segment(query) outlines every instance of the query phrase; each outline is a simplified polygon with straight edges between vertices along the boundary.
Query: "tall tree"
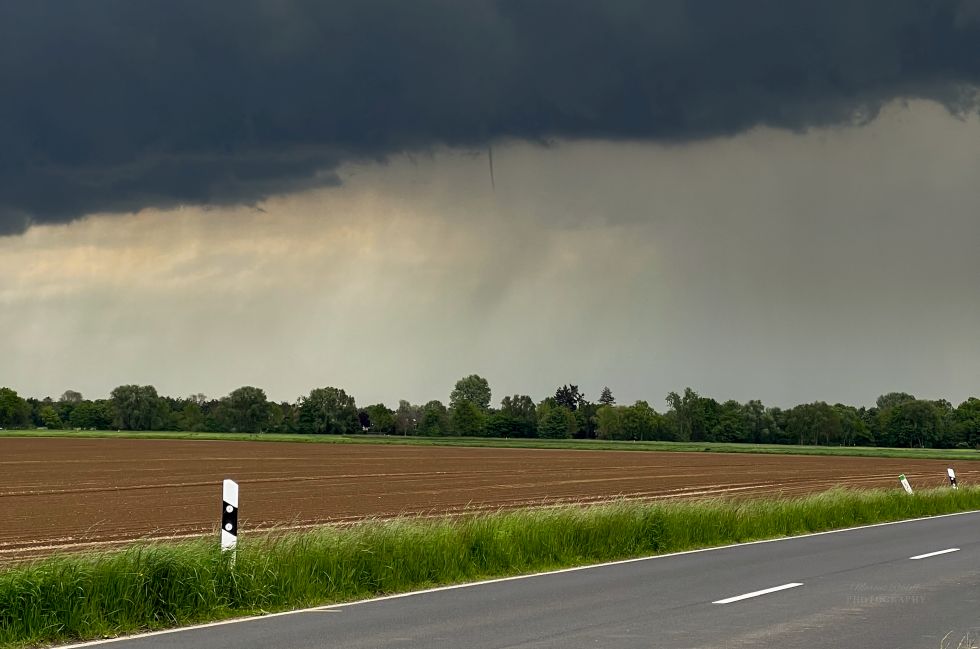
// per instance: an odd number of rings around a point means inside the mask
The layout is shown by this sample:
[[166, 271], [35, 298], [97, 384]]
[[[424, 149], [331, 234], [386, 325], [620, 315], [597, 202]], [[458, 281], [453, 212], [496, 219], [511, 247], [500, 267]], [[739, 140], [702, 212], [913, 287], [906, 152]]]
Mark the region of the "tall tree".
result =
[[175, 416], [175, 420], [178, 430], [185, 431], [201, 431], [205, 429], [206, 418], [201, 405], [195, 401], [189, 399], [184, 401], [182, 406]]
[[40, 415], [44, 427], [50, 429], [62, 429], [64, 424], [55, 408], [50, 405], [46, 405], [41, 408]]
[[718, 420], [712, 431], [713, 440], [721, 442], [747, 442], [751, 440], [752, 431], [746, 424], [743, 407], [739, 402], [733, 400], [729, 400], [721, 405]]
[[358, 432], [360, 428], [355, 400], [342, 389], [331, 387], [313, 389], [308, 396], [301, 398], [299, 406], [300, 412], [299, 425], [301, 432], [323, 434], [349, 434]]
[[599, 407], [596, 414], [597, 426], [597, 437], [600, 439], [616, 440], [625, 439], [622, 412], [623, 408], [612, 405], [604, 405]]
[[231, 392], [224, 400], [225, 415], [230, 423], [233, 431], [238, 432], [256, 433], [265, 431], [269, 422], [269, 403], [264, 390], [251, 386], [243, 386]]
[[169, 410], [166, 404], [158, 395], [154, 386], [124, 385], [114, 389], [111, 394], [111, 399], [114, 412], [114, 425], [120, 429], [140, 431], [149, 430], [161, 430], [166, 423], [169, 415]]
[[282, 421], [279, 432], [290, 433], [299, 432], [299, 417], [300, 413], [299, 404], [295, 404], [285, 401], [278, 403], [282, 416]]
[[615, 405], [616, 401], [612, 393], [610, 388], [607, 386], [603, 386], [598, 402], [604, 406], [610, 406]]
[[591, 402], [583, 398], [580, 402], [577, 409], [573, 412], [576, 422], [576, 429], [573, 437], [585, 439], [595, 439], [597, 435], [597, 420], [596, 415], [600, 404]]
[[64, 403], [70, 403], [77, 404], [83, 401], [83, 397], [81, 393], [73, 390], [66, 390], [59, 399], [59, 402]]
[[17, 392], [10, 388], [2, 387], [0, 390], [0, 428], [18, 428], [30, 425], [31, 421], [31, 407], [27, 400], [20, 397]]
[[916, 400], [914, 396], [910, 394], [902, 392], [892, 392], [879, 396], [876, 401], [876, 405], [879, 411], [884, 411], [901, 404]]
[[939, 399], [931, 402], [936, 412], [938, 419], [938, 424], [935, 437], [931, 444], [934, 448], [950, 448], [956, 445], [960, 441], [956, 431], [955, 409], [949, 401], [945, 399]]
[[931, 402], [923, 400], [912, 400], [903, 402], [887, 409], [883, 416], [883, 431], [890, 444], [895, 446], [920, 447], [932, 446], [937, 440], [939, 432], [940, 422], [939, 413]]
[[840, 439], [842, 430], [841, 421], [837, 411], [832, 406], [820, 401], [807, 404], [801, 404], [786, 412], [786, 430], [802, 445], [827, 445], [836, 444]]
[[412, 404], [406, 400], [400, 400], [398, 409], [395, 413], [395, 433], [404, 436], [411, 435], [415, 435], [417, 431], [417, 427], [421, 414], [421, 408]]
[[488, 381], [479, 375], [474, 374], [460, 379], [455, 385], [450, 397], [450, 410], [453, 410], [460, 403], [465, 401], [470, 403], [477, 407], [482, 413], [488, 413], [491, 400], [491, 390]]
[[834, 409], [838, 416], [840, 423], [840, 443], [846, 446], [857, 445], [867, 445], [871, 440], [870, 433], [865, 423], [858, 410], [852, 406], [848, 406], [844, 404], [835, 404]]
[[742, 426], [745, 431], [749, 441], [756, 443], [767, 443], [771, 441], [773, 437], [772, 429], [773, 423], [772, 418], [760, 400], [750, 400], [741, 406], [741, 410]]
[[383, 403], [379, 403], [367, 407], [365, 410], [369, 418], [369, 422], [370, 432], [377, 434], [387, 435], [395, 433], [395, 413]]
[[980, 448], [980, 399], [975, 397], [971, 397], [958, 406], [954, 414], [955, 428], [956, 434], [962, 445], [971, 446]]
[[43, 405], [49, 405], [34, 397], [29, 397], [25, 399], [30, 409], [29, 426], [42, 426], [43, 424], [40, 418], [40, 410]]
[[72, 428], [106, 430], [111, 426], [112, 420], [112, 413], [111, 404], [105, 400], [99, 400], [97, 401], [84, 401], [80, 403], [72, 410], [69, 422]]
[[683, 396], [673, 391], [669, 392], [666, 397], [666, 401], [671, 411], [672, 416], [671, 420], [676, 428], [675, 438], [680, 441], [687, 441], [692, 439], [692, 431], [693, 401], [700, 397], [689, 387], [685, 389]]
[[566, 407], [558, 404], [554, 398], [548, 398], [540, 403], [537, 410], [538, 420], [538, 436], [542, 438], [563, 439], [572, 437], [576, 429], [576, 420], [574, 414]]
[[639, 400], [631, 406], [622, 409], [622, 430], [625, 439], [634, 440], [651, 440], [657, 438], [659, 426], [659, 415], [652, 409], [646, 401]]
[[537, 418], [536, 407], [533, 400], [530, 396], [516, 394], [511, 396], [504, 397], [501, 402], [500, 414], [510, 422], [513, 435], [521, 437], [534, 437], [537, 433]]
[[486, 432], [487, 415], [473, 402], [465, 399], [461, 399], [454, 404], [450, 409], [451, 424], [453, 433], [457, 435], [466, 436], [483, 436]]
[[686, 387], [682, 396], [675, 392], [670, 392], [667, 396], [666, 400], [673, 412], [672, 420], [677, 429], [674, 437], [681, 441], [712, 441], [719, 414], [720, 406], [714, 399], [701, 396], [691, 388]]
[[557, 389], [554, 398], [558, 405], [562, 406], [570, 411], [574, 412], [584, 400], [584, 396], [579, 390], [578, 385], [563, 385]]
[[431, 400], [422, 407], [418, 429], [418, 434], [426, 436], [440, 436], [448, 434], [450, 429], [449, 413], [446, 407], [439, 400]]

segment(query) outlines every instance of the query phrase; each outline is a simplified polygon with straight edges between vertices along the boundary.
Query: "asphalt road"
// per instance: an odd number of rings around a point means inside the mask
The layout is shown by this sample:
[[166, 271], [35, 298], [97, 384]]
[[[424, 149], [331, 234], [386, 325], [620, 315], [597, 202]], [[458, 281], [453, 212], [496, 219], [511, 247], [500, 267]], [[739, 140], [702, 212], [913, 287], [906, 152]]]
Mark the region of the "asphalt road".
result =
[[115, 649], [311, 649], [315, 648], [376, 649], [415, 648], [438, 649], [577, 649], [777, 647], [781, 649], [831, 647], [934, 649], [980, 647], [980, 512], [605, 565], [370, 601], [83, 646], [106, 646]]

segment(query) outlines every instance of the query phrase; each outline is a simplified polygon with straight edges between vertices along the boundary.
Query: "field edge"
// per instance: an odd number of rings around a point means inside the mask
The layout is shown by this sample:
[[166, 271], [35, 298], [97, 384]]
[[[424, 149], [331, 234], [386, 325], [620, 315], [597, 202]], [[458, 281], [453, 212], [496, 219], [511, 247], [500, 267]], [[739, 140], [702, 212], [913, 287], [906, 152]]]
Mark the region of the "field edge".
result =
[[143, 439], [147, 440], [289, 442], [329, 444], [348, 444], [471, 447], [529, 449], [587, 450], [740, 453], [775, 455], [843, 456], [874, 458], [962, 460], [980, 461], [980, 450], [972, 449], [898, 448], [890, 447], [840, 446], [818, 446], [714, 442], [681, 442], [650, 440], [625, 441], [619, 440], [465, 437], [454, 436], [438, 437], [383, 435], [342, 435], [279, 433], [260, 433], [256, 434], [234, 433], [160, 431], [76, 431], [31, 429], [27, 430], [0, 430], [0, 439], [9, 438]]
[[980, 488], [922, 490], [911, 497], [898, 490], [859, 492], [837, 489], [803, 498], [749, 501], [736, 503], [713, 500], [672, 503], [625, 502], [587, 507], [562, 507], [483, 514], [462, 519], [369, 521], [344, 530], [330, 528], [243, 543], [233, 564], [209, 542], [144, 545], [109, 554], [50, 558], [0, 571], [0, 647], [15, 647], [103, 638], [287, 610], [323, 606], [441, 586], [729, 545], [939, 515], [980, 510]]

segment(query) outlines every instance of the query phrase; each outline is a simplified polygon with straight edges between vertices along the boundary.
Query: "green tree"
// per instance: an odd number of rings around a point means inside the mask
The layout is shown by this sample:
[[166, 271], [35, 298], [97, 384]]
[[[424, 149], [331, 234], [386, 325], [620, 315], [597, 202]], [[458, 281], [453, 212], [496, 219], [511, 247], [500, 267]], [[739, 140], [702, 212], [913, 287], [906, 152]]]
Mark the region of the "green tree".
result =
[[417, 426], [421, 416], [421, 408], [412, 404], [406, 400], [400, 400], [398, 409], [395, 413], [395, 433], [404, 436], [415, 435], [417, 431]]
[[450, 403], [449, 407], [451, 411], [455, 409], [458, 404], [464, 401], [471, 403], [484, 413], [488, 413], [491, 400], [491, 390], [488, 381], [478, 375], [474, 374], [458, 380], [450, 396]]
[[41, 408], [40, 416], [44, 427], [51, 429], [60, 429], [64, 427], [64, 425], [56, 409], [50, 405], [46, 405]]
[[456, 435], [469, 436], [483, 436], [486, 432], [486, 426], [487, 414], [483, 411], [474, 403], [464, 399], [459, 401], [450, 408], [451, 425], [453, 431]]
[[834, 407], [840, 422], [840, 443], [846, 446], [859, 445], [868, 445], [874, 441], [866, 424], [860, 413], [855, 407], [842, 404], [835, 404]]
[[269, 403], [264, 390], [251, 386], [243, 386], [231, 392], [223, 401], [224, 410], [233, 432], [259, 433], [265, 431], [269, 422]]
[[389, 435], [395, 433], [395, 413], [383, 403], [378, 403], [365, 408], [369, 418], [370, 432], [377, 434]]
[[518, 426], [518, 421], [503, 411], [494, 411], [487, 417], [486, 430], [487, 437], [498, 438], [508, 438], [520, 436]]
[[206, 418], [201, 406], [196, 401], [190, 400], [185, 400], [184, 404], [175, 417], [175, 419], [178, 430], [190, 432], [205, 430]]
[[102, 400], [97, 401], [83, 401], [74, 408], [71, 413], [69, 422], [72, 428], [105, 430], [110, 428], [112, 423], [112, 412], [111, 405], [108, 401]]
[[703, 397], [689, 387], [684, 390], [683, 396], [673, 391], [668, 394], [666, 400], [674, 414], [672, 421], [677, 428], [674, 438], [680, 441], [711, 441], [717, 422], [720, 406], [714, 399]]
[[424, 405], [421, 410], [420, 419], [418, 426], [418, 434], [426, 436], [439, 436], [448, 435], [450, 428], [449, 413], [446, 407], [438, 400], [432, 400]]
[[30, 418], [29, 425], [37, 427], [43, 425], [40, 418], [40, 410], [43, 405], [50, 405], [51, 403], [50, 398], [43, 401], [33, 397], [29, 397], [25, 399], [30, 409]]
[[890, 444], [895, 446], [920, 447], [931, 447], [937, 439], [940, 426], [940, 417], [935, 407], [931, 402], [923, 400], [912, 400], [903, 402], [888, 409], [884, 412], [883, 431]]
[[313, 389], [308, 396], [301, 398], [300, 403], [299, 427], [301, 432], [323, 434], [351, 434], [360, 431], [357, 408], [354, 398], [341, 389], [332, 387]]
[[958, 406], [954, 414], [954, 421], [955, 433], [961, 444], [980, 448], [980, 399], [975, 397], [971, 397]]
[[601, 439], [618, 440], [625, 439], [625, 432], [623, 422], [622, 412], [623, 408], [612, 405], [601, 405], [596, 412], [597, 426], [597, 437]]
[[81, 393], [73, 390], [66, 390], [59, 399], [55, 407], [62, 422], [66, 425], [70, 422], [73, 410], [83, 401], [83, 397]]
[[513, 431], [512, 436], [529, 438], [537, 436], [537, 416], [536, 407], [533, 400], [530, 396], [517, 394], [504, 397], [501, 402], [500, 414], [509, 422]]
[[747, 440], [756, 443], [769, 443], [775, 440], [775, 422], [771, 414], [759, 400], [750, 400], [741, 407], [742, 426], [747, 436]]
[[814, 402], [810, 404], [801, 404], [786, 412], [786, 430], [791, 435], [802, 445], [810, 444], [815, 445], [829, 445], [837, 443], [841, 435], [841, 422], [837, 411], [831, 406], [823, 402]]
[[293, 404], [289, 402], [283, 401], [278, 404], [281, 415], [281, 423], [277, 432], [292, 433], [299, 432], [299, 420], [300, 410], [298, 404]]
[[657, 438], [660, 425], [659, 416], [646, 401], [638, 400], [631, 406], [622, 409], [622, 426], [625, 439], [634, 440], [652, 440]]
[[286, 417], [285, 412], [280, 404], [270, 401], [268, 404], [268, 422], [266, 430], [271, 433], [282, 433], [287, 432], [285, 428]]
[[729, 400], [720, 405], [718, 420], [712, 431], [712, 437], [715, 441], [724, 442], [746, 442], [751, 441], [751, 431], [746, 425], [743, 406], [735, 400]]
[[567, 408], [558, 404], [554, 398], [546, 399], [538, 405], [538, 436], [542, 438], [560, 439], [572, 437], [577, 427], [577, 423], [573, 413]]
[[871, 445], [884, 445], [883, 436], [881, 429], [881, 419], [879, 409], [875, 406], [868, 408], [861, 407], [858, 411], [859, 415], [867, 430], [867, 434], [871, 441]]
[[208, 403], [205, 409], [205, 427], [208, 432], [230, 432], [233, 427], [233, 424], [229, 415], [226, 402], [223, 399]]
[[876, 401], [876, 405], [879, 411], [884, 411], [907, 402], [913, 401], [917, 400], [913, 395], [902, 392], [892, 392], [879, 396]]
[[955, 423], [955, 409], [950, 402], [944, 399], [940, 399], [931, 402], [936, 411], [939, 421], [935, 437], [931, 445], [936, 448], [949, 448], [953, 447], [960, 441], [957, 432]]
[[577, 408], [573, 413], [576, 421], [576, 428], [574, 434], [575, 438], [592, 439], [596, 438], [597, 422], [596, 416], [599, 404], [590, 402], [586, 399], [582, 399]]
[[558, 405], [564, 407], [568, 410], [574, 412], [584, 400], [584, 396], [579, 390], [578, 385], [563, 385], [557, 389], [554, 398]]
[[0, 428], [18, 428], [30, 425], [31, 421], [31, 407], [27, 400], [20, 397], [17, 392], [10, 388], [4, 387], [0, 389]]
[[156, 390], [153, 386], [123, 385], [114, 389], [111, 394], [111, 398], [114, 415], [114, 425], [120, 429], [139, 431], [148, 430], [162, 430], [169, 417], [169, 409], [164, 401], [158, 395]]
[[604, 386], [601, 392], [600, 397], [598, 401], [600, 405], [606, 406], [610, 406], [615, 405], [616, 401], [609, 387], [608, 386]]

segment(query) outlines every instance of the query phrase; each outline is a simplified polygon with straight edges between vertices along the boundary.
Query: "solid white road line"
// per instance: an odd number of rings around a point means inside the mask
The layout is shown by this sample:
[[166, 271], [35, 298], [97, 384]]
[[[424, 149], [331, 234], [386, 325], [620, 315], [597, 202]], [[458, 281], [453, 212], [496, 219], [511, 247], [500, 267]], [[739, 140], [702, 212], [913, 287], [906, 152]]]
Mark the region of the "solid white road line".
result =
[[929, 553], [913, 556], [908, 559], [912, 560], [916, 560], [928, 558], [936, 556], [950, 553], [955, 552], [961, 550], [958, 548], [951, 548], [943, 550]]
[[776, 592], [801, 586], [804, 585], [801, 583], [790, 583], [766, 589], [755, 591], [748, 593], [712, 602], [714, 604], [726, 604], [760, 596]]

